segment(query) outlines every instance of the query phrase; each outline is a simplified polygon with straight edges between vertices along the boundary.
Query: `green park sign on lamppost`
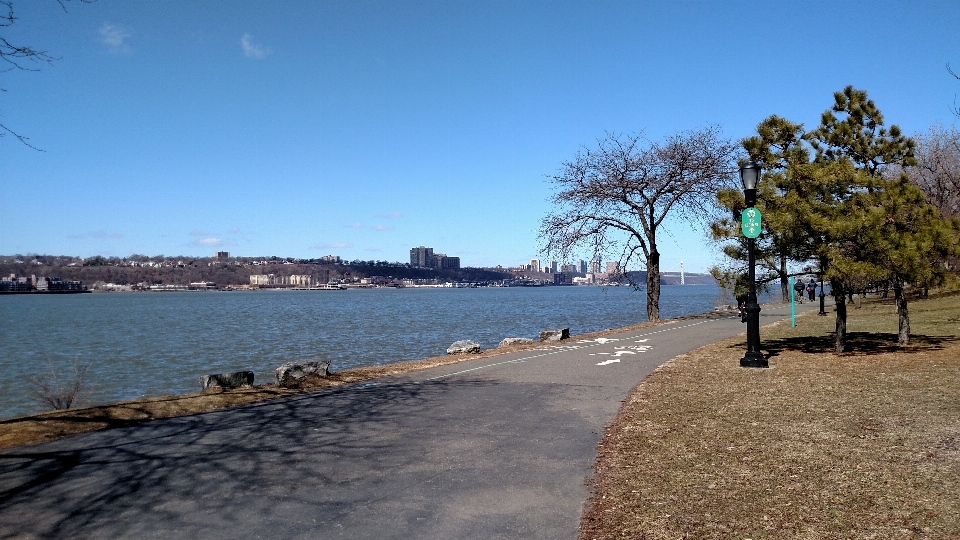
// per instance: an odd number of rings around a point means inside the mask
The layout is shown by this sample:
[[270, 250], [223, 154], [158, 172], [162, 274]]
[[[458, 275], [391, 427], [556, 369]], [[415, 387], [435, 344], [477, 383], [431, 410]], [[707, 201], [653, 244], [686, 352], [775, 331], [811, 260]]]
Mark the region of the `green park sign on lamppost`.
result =
[[761, 231], [761, 212], [756, 208], [750, 207], [743, 210], [742, 215], [742, 232], [747, 238], [754, 239], [758, 237]]
[[760, 166], [751, 160], [740, 167], [740, 175], [744, 190], [744, 197], [747, 208], [742, 213], [742, 231], [748, 240], [748, 282], [749, 288], [748, 297], [745, 308], [747, 327], [747, 350], [740, 362], [740, 367], [769, 368], [768, 360], [760, 350], [759, 314], [761, 309], [757, 302], [755, 269], [756, 265], [755, 242], [761, 231], [761, 218], [759, 210], [755, 209], [757, 188], [762, 172]]

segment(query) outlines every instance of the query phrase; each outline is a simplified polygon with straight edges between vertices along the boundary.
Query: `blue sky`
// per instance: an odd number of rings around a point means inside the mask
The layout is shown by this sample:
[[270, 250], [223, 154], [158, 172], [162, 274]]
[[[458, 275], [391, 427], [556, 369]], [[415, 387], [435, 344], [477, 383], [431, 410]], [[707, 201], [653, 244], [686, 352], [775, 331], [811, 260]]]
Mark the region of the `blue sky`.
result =
[[[29, 149], [11, 136], [0, 138], [0, 254], [209, 255], [219, 249], [243, 256], [272, 255], [311, 258], [333, 253], [348, 259], [407, 261], [410, 247], [426, 244], [471, 266], [517, 265], [539, 255], [538, 222], [550, 209], [548, 175], [606, 133], [643, 131], [651, 139], [716, 123], [729, 138], [744, 138], [765, 117], [774, 113], [813, 127], [832, 102], [832, 93], [849, 84], [868, 91], [887, 118], [910, 134], [957, 121], [951, 112], [960, 84], [945, 71], [946, 62], [960, 69], [960, 6], [955, 1], [903, 2], [323, 1], [308, 2], [126, 1], [68, 2], [66, 13], [55, 0], [13, 0], [17, 23], [0, 31], [7, 40], [45, 50], [60, 59], [36, 72], [0, 72], [0, 119], [44, 152]], [[670, 223], [660, 240], [664, 269], [705, 270], [718, 259], [700, 233], [684, 223]]]

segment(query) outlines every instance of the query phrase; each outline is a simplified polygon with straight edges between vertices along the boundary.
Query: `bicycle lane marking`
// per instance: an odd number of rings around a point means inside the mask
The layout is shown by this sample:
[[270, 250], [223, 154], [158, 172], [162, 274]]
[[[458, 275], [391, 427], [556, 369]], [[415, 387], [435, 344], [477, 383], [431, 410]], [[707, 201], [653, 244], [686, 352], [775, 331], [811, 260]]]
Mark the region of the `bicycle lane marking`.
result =
[[526, 361], [541, 358], [575, 350], [600, 346], [622, 341], [637, 339], [705, 324], [711, 322], [731, 319], [735, 317], [722, 317], [714, 319], [709, 319], [677, 326], [671, 325], [669, 327], [622, 338], [598, 338], [591, 340], [578, 340], [575, 344], [554, 346], [534, 349], [534, 351], [548, 351], [542, 353], [484, 365], [424, 379], [414, 382], [417, 384], [451, 377], [492, 367], [510, 364], [522, 363]]

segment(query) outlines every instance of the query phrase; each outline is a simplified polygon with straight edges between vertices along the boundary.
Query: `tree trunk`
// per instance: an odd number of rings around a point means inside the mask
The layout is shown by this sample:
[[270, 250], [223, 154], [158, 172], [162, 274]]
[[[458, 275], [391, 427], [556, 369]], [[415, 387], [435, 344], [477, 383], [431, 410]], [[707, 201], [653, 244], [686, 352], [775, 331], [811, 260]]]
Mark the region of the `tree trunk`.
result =
[[846, 338], [847, 317], [846, 302], [846, 295], [841, 284], [831, 280], [831, 293], [834, 297], [835, 301], [836, 320], [835, 333], [835, 352], [839, 354], [843, 352], [845, 348]]
[[782, 298], [782, 302], [790, 302], [792, 291], [790, 290], [787, 273], [787, 260], [785, 256], [781, 256], [780, 261], [780, 269], [779, 269]]
[[903, 285], [901, 281], [897, 280], [894, 285], [895, 298], [897, 309], [899, 326], [898, 327], [898, 343], [901, 345], [908, 345], [910, 337], [910, 327], [907, 301], [903, 289]]
[[661, 288], [660, 279], [660, 254], [654, 247], [646, 261], [647, 270], [646, 281], [647, 307], [647, 312], [648, 320], [652, 322], [659, 320], [659, 301]]

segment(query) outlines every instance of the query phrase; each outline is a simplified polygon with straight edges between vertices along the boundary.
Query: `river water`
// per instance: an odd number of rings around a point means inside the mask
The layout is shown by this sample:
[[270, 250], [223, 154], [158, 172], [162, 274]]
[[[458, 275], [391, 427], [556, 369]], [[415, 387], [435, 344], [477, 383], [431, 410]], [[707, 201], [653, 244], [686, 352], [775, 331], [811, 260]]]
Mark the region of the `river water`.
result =
[[[52, 371], [69, 376], [75, 363], [89, 365], [87, 403], [105, 403], [147, 396], [198, 391], [200, 375], [245, 370], [254, 371], [256, 383], [270, 382], [277, 366], [291, 360], [319, 358], [331, 361], [331, 370], [440, 356], [452, 342], [466, 338], [479, 342], [484, 350], [495, 347], [504, 337], [536, 337], [541, 329], [569, 327], [574, 335], [646, 321], [645, 294], [630, 287], [562, 287], [449, 289], [428, 288], [327, 291], [287, 291], [112, 293], [68, 295], [0, 295], [0, 418], [44, 410], [32, 397], [28, 376], [47, 377]], [[661, 297], [661, 318], [669, 318], [712, 311], [721, 290], [714, 286], [664, 286]]]

